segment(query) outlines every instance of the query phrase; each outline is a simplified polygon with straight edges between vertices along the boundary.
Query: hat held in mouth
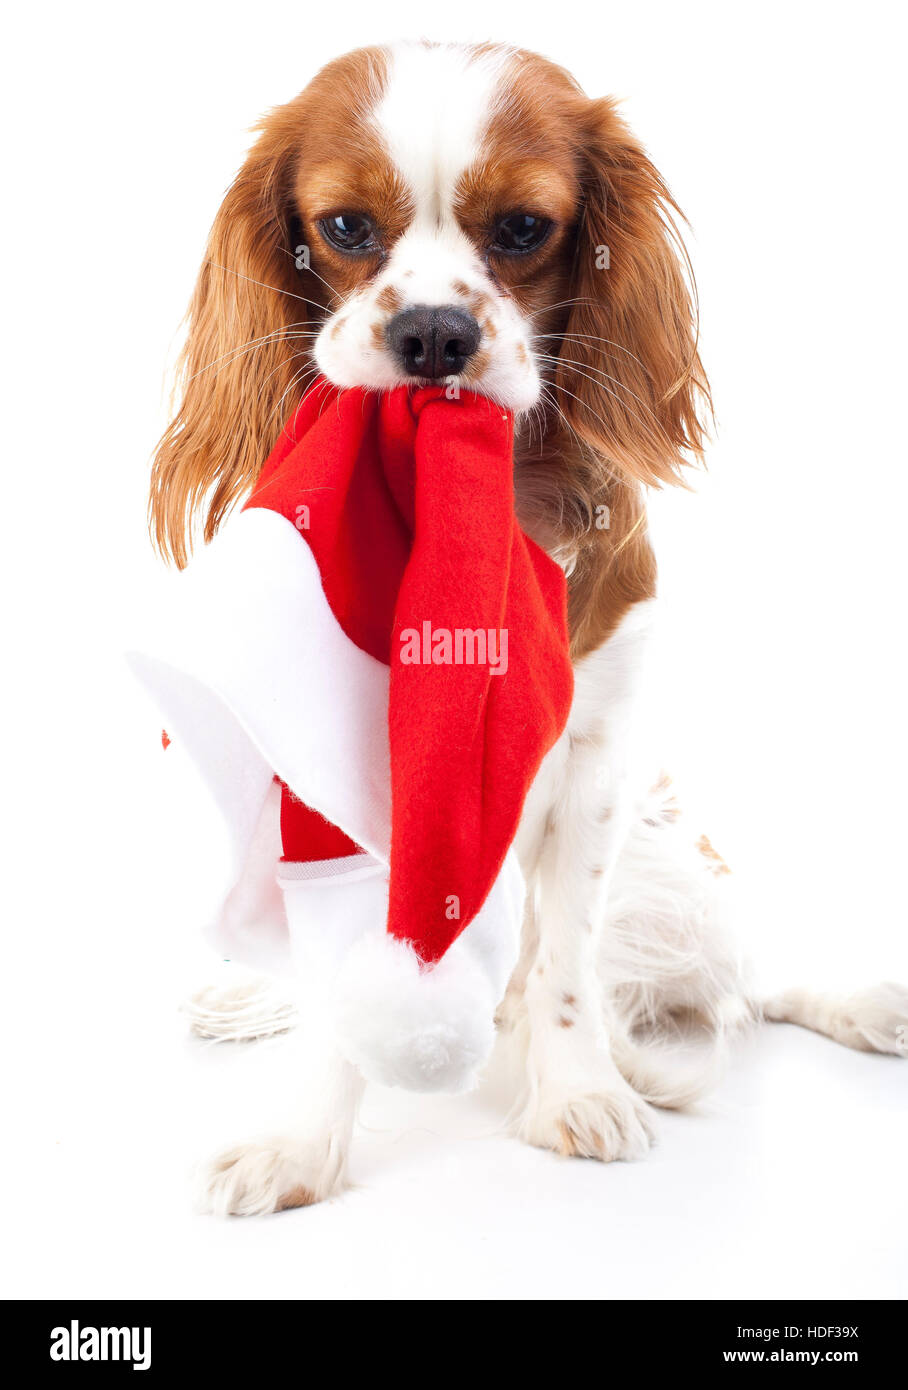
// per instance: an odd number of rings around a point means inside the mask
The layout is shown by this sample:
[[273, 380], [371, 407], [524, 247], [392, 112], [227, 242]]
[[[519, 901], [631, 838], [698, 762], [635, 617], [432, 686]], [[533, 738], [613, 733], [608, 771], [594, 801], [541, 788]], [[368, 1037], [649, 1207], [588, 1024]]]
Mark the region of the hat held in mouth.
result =
[[[514, 518], [513, 423], [509, 413], [485, 398], [436, 386], [377, 393], [315, 382], [282, 433], [245, 507], [182, 575], [181, 615], [191, 628], [178, 653], [133, 662], [162, 702], [170, 738], [184, 743], [231, 827], [237, 880], [219, 904], [218, 923], [247, 939], [255, 916], [283, 917], [301, 970], [324, 972], [340, 1049], [370, 1077], [415, 1089], [461, 1089], [472, 1083], [492, 1044], [494, 1012], [516, 958], [524, 890], [512, 847], [529, 785], [567, 720], [572, 691], [563, 572], [524, 534]], [[275, 899], [273, 873], [280, 825], [279, 899]]]

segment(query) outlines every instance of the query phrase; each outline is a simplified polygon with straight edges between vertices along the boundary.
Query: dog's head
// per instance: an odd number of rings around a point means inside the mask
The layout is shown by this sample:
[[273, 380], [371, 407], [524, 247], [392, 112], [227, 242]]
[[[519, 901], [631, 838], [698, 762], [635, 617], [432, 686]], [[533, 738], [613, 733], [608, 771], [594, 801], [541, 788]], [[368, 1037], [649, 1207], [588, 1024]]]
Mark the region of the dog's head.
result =
[[567, 73], [538, 56], [495, 45], [468, 47], [419, 43], [357, 51], [327, 66], [298, 98], [272, 113], [218, 213], [191, 307], [182, 404], [158, 451], [153, 474], [152, 522], [160, 546], [183, 563], [192, 513], [204, 502], [206, 539], [252, 483], [287, 416], [318, 371], [338, 386], [388, 389], [405, 382], [439, 381], [488, 395], [547, 432], [560, 432], [634, 482], [667, 482], [701, 441], [696, 397], [705, 388], [696, 349], [694, 316], [667, 188], [608, 100], [589, 101]]

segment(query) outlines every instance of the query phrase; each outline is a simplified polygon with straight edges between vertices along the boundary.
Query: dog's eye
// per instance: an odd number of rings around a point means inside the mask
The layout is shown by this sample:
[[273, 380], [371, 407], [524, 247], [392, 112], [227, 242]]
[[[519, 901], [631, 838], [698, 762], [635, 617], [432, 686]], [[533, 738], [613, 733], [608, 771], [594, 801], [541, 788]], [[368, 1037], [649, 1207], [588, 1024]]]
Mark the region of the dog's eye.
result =
[[318, 225], [322, 233], [329, 242], [340, 249], [349, 251], [370, 249], [374, 244], [374, 227], [370, 220], [364, 216], [353, 213], [344, 213], [321, 221]]
[[512, 254], [524, 254], [536, 249], [546, 237], [552, 225], [549, 220], [531, 215], [519, 213], [504, 218], [497, 224], [493, 244], [494, 249]]

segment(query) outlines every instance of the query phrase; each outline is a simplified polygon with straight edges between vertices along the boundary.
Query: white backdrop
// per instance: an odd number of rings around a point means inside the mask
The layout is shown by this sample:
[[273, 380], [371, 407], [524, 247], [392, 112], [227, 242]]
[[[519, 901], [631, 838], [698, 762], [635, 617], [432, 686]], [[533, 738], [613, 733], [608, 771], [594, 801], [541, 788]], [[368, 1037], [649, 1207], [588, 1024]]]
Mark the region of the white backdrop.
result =
[[[180, 825], [184, 855], [160, 863], [161, 819], [182, 823], [162, 798], [155, 724], [118, 663], [140, 609], [160, 581], [143, 526], [148, 457], [165, 418], [163, 375], [216, 209], [261, 111], [294, 95], [323, 61], [354, 45], [396, 37], [501, 38], [541, 51], [571, 68], [591, 95], [615, 94], [687, 213], [700, 293], [703, 353], [717, 400], [718, 434], [694, 489], [653, 499], [665, 608], [666, 761], [738, 877], [750, 952], [788, 982], [908, 978], [905, 924], [906, 797], [904, 328], [906, 317], [903, 79], [895, 4], [766, 3], [748, 8], [704, 1], [514, 6], [491, 0], [422, 11], [396, 0], [317, 7], [260, 0], [254, 5], [161, 2], [141, 10], [88, 2], [18, 13], [7, 58], [4, 287], [7, 298], [3, 562], [6, 601], [4, 897], [14, 1100], [20, 1157], [39, 1183], [92, 1183], [89, 1209], [106, 1201], [99, 1165], [128, 1206], [131, 1180], [147, 1191], [150, 1157], [109, 1150], [85, 1117], [96, 1112], [136, 1133], [157, 1086], [154, 1054], [138, 1053], [175, 970], [173, 941], [194, 930], [191, 826]], [[37, 1238], [22, 1228], [31, 1292], [47, 1292], [53, 1266], [70, 1292], [104, 1292], [114, 1246], [101, 1242], [78, 1262], [75, 1232]], [[158, 1293], [185, 1290], [163, 1250], [142, 1266]]]

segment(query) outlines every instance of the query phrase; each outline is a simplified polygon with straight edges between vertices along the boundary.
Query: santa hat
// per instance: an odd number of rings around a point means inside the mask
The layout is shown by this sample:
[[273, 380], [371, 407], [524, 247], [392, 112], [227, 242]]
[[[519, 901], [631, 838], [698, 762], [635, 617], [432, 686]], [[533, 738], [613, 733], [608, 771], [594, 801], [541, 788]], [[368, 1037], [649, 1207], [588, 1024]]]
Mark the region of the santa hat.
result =
[[[171, 736], [187, 738], [205, 779], [233, 825], [237, 863], [249, 881], [250, 845], [276, 810], [262, 779], [280, 778], [280, 887], [294, 951], [331, 976], [335, 1023], [341, 1049], [371, 1077], [420, 1089], [459, 1088], [471, 1082], [492, 1041], [492, 1016], [516, 957], [523, 891], [511, 848], [531, 779], [566, 723], [572, 688], [563, 573], [520, 529], [513, 513], [512, 416], [485, 398], [434, 387], [384, 393], [335, 389], [322, 379], [311, 389], [281, 435], [244, 510], [189, 570], [205, 570], [202, 603], [180, 605], [197, 613], [193, 636], [177, 663], [140, 663], [145, 680], [163, 697]], [[248, 884], [227, 895], [221, 918], [255, 915]], [[188, 671], [194, 688], [175, 692], [177, 670]]]

